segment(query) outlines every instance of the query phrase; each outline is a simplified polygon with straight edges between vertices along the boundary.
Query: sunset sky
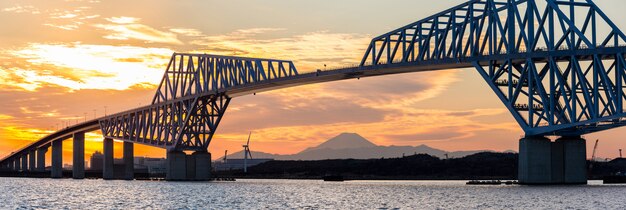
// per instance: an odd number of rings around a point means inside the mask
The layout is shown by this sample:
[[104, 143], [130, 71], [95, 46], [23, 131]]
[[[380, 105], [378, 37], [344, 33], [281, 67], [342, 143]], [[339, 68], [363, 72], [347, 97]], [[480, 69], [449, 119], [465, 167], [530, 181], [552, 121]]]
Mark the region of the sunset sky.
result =
[[[72, 124], [103, 115], [105, 109], [110, 114], [150, 103], [172, 52], [193, 52], [293, 60], [300, 72], [313, 71], [326, 65], [330, 68], [358, 64], [371, 38], [464, 2], [460, 0], [394, 0], [390, 1], [360, 0], [272, 0], [244, 1], [186, 0], [182, 1], [146, 0], [133, 1], [65, 0], [34, 1], [30, 0], [2, 0], [0, 7], [0, 156], [5, 156], [68, 123]], [[426, 145], [445, 150], [517, 150], [518, 140], [523, 133], [512, 117], [474, 69], [454, 69], [445, 71], [397, 75], [303, 86], [236, 98], [232, 102], [210, 146], [214, 159], [222, 155], [224, 150], [239, 151], [249, 131], [253, 131], [251, 150], [289, 155], [318, 144], [343, 132], [356, 132], [378, 145]], [[595, 139], [601, 139], [597, 156], [610, 158], [618, 155], [618, 148], [626, 148], [625, 127], [586, 136], [590, 157]], [[621, 0], [595, 1], [621, 28], [626, 28], [626, 21], [622, 14], [626, 4]], [[100, 133], [90, 133], [86, 153], [90, 154], [102, 148]], [[164, 150], [138, 146], [135, 155], [159, 157], [164, 156]], [[64, 143], [65, 161], [70, 160], [71, 140]], [[115, 152], [121, 156], [120, 143]]]

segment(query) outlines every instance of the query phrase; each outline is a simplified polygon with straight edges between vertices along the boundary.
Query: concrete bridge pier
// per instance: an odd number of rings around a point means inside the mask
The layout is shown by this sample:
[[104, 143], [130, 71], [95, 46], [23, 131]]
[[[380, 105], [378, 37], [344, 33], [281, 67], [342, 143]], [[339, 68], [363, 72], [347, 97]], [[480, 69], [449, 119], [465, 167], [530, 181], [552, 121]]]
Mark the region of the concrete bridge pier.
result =
[[42, 147], [38, 149], [37, 150], [37, 158], [36, 162], [37, 162], [36, 170], [40, 172], [44, 172], [45, 170], [45, 156], [48, 150], [48, 147]]
[[21, 171], [21, 166], [20, 159], [19, 157], [17, 158], [13, 161], [14, 165], [14, 171], [18, 172]]
[[8, 159], [7, 162], [7, 168], [8, 166], [7, 170], [10, 171], [14, 171], [15, 169], [14, 165], [14, 161], [12, 159]]
[[114, 175], [113, 171], [114, 167], [114, 144], [113, 139], [107, 138], [105, 138], [103, 142], [103, 154], [104, 158], [103, 161], [103, 179], [108, 180], [114, 179]]
[[84, 179], [85, 177], [85, 163], [84, 165], [85, 160], [84, 156], [85, 134], [84, 132], [77, 132], [79, 133], [74, 133], [73, 138], [73, 166], [72, 171], [74, 180], [75, 179]]
[[28, 160], [29, 158], [29, 171], [34, 172], [36, 169], [36, 150], [33, 150], [29, 151]]
[[190, 155], [188, 155], [181, 151], [171, 151], [167, 153], [167, 163], [166, 180], [171, 181], [205, 181], [210, 180], [211, 162], [211, 154], [205, 151], [197, 151]]
[[[557, 176], [559, 180], [563, 180], [562, 183], [569, 184], [587, 184], [586, 140], [578, 136], [565, 136], [558, 139], [553, 143], [553, 147], [557, 147], [552, 151], [562, 151], [562, 155], [557, 153], [553, 155], [553, 165], [557, 165], [552, 171], [553, 177]], [[559, 170], [553, 170], [558, 168]]]
[[15, 160], [12, 160], [10, 161], [11, 165], [11, 170], [15, 171], [19, 171], [19, 166], [18, 161], [14, 159]]
[[56, 140], [52, 142], [52, 158], [51, 163], [52, 161], [51, 168], [51, 178], [61, 178], [63, 177], [62, 164], [63, 164], [62, 157], [62, 144], [63, 144], [62, 140]]
[[23, 156], [22, 154], [21, 161], [21, 170], [24, 171], [28, 171], [28, 154], [24, 154]]
[[520, 140], [519, 149], [519, 162], [518, 177], [520, 184], [533, 185], [558, 184], [587, 184], [586, 159], [586, 141], [579, 136], [569, 137], [562, 137], [553, 142], [548, 138], [541, 136], [528, 136]]
[[193, 160], [195, 163], [195, 180], [200, 181], [206, 181], [210, 180], [211, 176], [210, 171], [211, 173], [211, 154], [207, 152], [203, 151], [197, 151], [199, 152], [194, 152], [191, 156]]
[[131, 142], [124, 142], [123, 147], [123, 159], [125, 168], [124, 175], [124, 179], [127, 180], [133, 180], [134, 178], [134, 144]]
[[180, 151], [169, 151], [171, 152], [167, 152], [166, 159], [166, 180], [171, 181], [182, 181], [186, 179], [186, 155], [184, 152]]

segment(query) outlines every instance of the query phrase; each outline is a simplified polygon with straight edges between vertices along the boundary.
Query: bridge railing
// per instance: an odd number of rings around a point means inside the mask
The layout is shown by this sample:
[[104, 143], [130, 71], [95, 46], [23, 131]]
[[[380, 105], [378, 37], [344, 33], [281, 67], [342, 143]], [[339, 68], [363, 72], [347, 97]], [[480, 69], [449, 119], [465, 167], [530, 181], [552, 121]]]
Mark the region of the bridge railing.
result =
[[170, 60], [166, 71], [154, 97], [152, 103], [155, 104], [196, 94], [201, 93], [215, 92], [237, 86], [291, 76], [297, 76], [298, 72], [292, 61], [269, 59], [265, 59], [199, 54], [193, 54], [175, 53]]

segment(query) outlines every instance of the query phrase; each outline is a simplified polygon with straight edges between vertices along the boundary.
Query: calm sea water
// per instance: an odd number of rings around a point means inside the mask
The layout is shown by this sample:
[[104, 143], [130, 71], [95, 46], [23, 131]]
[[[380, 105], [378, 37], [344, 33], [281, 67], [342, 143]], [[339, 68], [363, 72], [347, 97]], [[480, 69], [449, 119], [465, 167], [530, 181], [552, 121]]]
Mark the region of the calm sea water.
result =
[[64, 179], [0, 178], [0, 209], [231, 209], [626, 209], [626, 185], [602, 185], [596, 181], [587, 186], [554, 186], [550, 187], [508, 186], [467, 186], [461, 181], [351, 181], [339, 183], [333, 183], [311, 180], [239, 180], [235, 182], [181, 182], [80, 180]]

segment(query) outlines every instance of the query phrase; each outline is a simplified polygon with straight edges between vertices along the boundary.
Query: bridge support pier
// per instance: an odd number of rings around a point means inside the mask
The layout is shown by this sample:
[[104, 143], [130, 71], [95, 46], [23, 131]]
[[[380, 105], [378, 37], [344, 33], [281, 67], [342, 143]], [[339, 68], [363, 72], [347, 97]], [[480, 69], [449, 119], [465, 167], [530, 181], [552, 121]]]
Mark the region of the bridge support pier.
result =
[[123, 147], [123, 157], [125, 168], [124, 175], [124, 179], [127, 180], [133, 180], [134, 178], [134, 144], [131, 142], [124, 142]]
[[28, 158], [29, 162], [29, 171], [34, 172], [36, 169], [36, 165], [35, 167], [36, 161], [36, 150], [32, 150], [30, 151], [29, 152]]
[[85, 133], [83, 132], [77, 132], [79, 133], [74, 133], [73, 138], [73, 166], [72, 171], [74, 180], [75, 179], [84, 179], [85, 177], [85, 163], [84, 165], [85, 160], [84, 156], [85, 138]]
[[167, 161], [166, 172], [166, 180], [171, 181], [181, 181], [186, 180], [187, 176], [186, 177], [187, 172], [186, 168], [186, 155], [184, 152], [180, 151], [170, 151], [172, 152], [167, 152], [166, 163]]
[[549, 139], [541, 136], [522, 137], [519, 146], [519, 162], [518, 177], [520, 184], [532, 185], [553, 184], [587, 184], [586, 163], [586, 147], [585, 140], [579, 137], [562, 137], [553, 142]]
[[52, 151], [51, 178], [61, 178], [63, 177], [63, 173], [62, 164], [63, 164], [62, 159], [62, 140], [56, 140], [52, 142]]
[[206, 181], [210, 180], [211, 164], [211, 154], [207, 152], [203, 151], [202, 152], [198, 151], [199, 152], [195, 152], [191, 155], [192, 159], [195, 163], [195, 180], [200, 181]]
[[8, 164], [8, 170], [10, 171], [14, 171], [15, 169], [14, 165], [14, 161], [12, 159], [8, 159], [7, 162], [8, 162], [7, 166]]
[[167, 153], [167, 170], [166, 179], [169, 181], [205, 181], [210, 180], [211, 162], [211, 154], [205, 151], [197, 151], [190, 155], [186, 155], [183, 151], [172, 151]]
[[18, 172], [21, 171], [20, 165], [21, 167], [20, 158], [18, 157], [13, 161], [14, 163], [14, 171]]
[[103, 159], [103, 179], [108, 180], [114, 179], [114, 171], [113, 173], [114, 165], [114, 144], [113, 139], [105, 138], [103, 142], [103, 154], [104, 158]]
[[28, 171], [28, 154], [23, 154], [25, 155], [22, 155], [21, 160], [22, 167], [21, 165], [22, 172], [23, 171]]
[[36, 170], [40, 172], [44, 172], [45, 170], [45, 155], [48, 150], [48, 147], [44, 147], [37, 149], [37, 168]]
[[[565, 137], [565, 136], [556, 140], [553, 144], [553, 164], [557, 167], [553, 167], [552, 176], [560, 180], [565, 184], [587, 184], [587, 173], [586, 150], [586, 140], [578, 136], [572, 137]], [[558, 153], [554, 154], [557, 151], [562, 151], [562, 155]]]

